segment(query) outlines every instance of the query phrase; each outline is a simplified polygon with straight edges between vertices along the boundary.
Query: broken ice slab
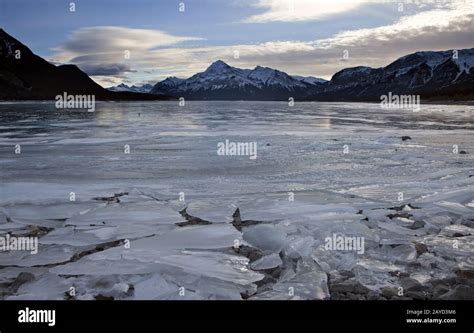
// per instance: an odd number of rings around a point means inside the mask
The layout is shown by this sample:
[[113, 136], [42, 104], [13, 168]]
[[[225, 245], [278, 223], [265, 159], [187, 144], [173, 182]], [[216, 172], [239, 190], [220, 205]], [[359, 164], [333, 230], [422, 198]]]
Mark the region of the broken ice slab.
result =
[[298, 296], [300, 295], [295, 295], [287, 290], [284, 294], [280, 290], [275, 290], [271, 289], [273, 290], [268, 290], [251, 296], [248, 300], [304, 300], [307, 298], [303, 297]]
[[470, 236], [474, 235], [474, 229], [464, 225], [451, 225], [444, 227], [439, 234], [439, 236], [454, 237], [459, 237]]
[[410, 274], [410, 278], [416, 280], [419, 284], [423, 285], [427, 285], [430, 281], [432, 278], [432, 277], [429, 273], [419, 272], [418, 273], [414, 273]]
[[317, 300], [328, 299], [330, 296], [327, 283], [328, 283], [327, 275], [325, 272], [315, 271], [312, 271], [296, 275], [293, 279], [283, 282], [278, 282], [271, 288], [280, 293], [280, 299], [286, 299], [286, 295], [293, 296], [298, 299], [313, 300]]
[[356, 264], [355, 267], [362, 267], [368, 271], [377, 272], [402, 271], [404, 267], [398, 264], [394, 264], [393, 261], [387, 261], [372, 259], [359, 259]]
[[391, 219], [391, 221], [399, 226], [412, 229], [415, 224], [415, 220], [409, 218], [403, 217], [395, 217]]
[[177, 251], [158, 253], [151, 253], [144, 251], [140, 251], [125, 253], [120, 258], [110, 257], [106, 254], [107, 250], [106, 251], [85, 257], [75, 262], [70, 263], [52, 268], [50, 271], [60, 275], [95, 275], [128, 274], [165, 273], [171, 268], [179, 268], [187, 274], [193, 274], [215, 278], [243, 285], [246, 285], [263, 279], [263, 275], [252, 271], [248, 269], [249, 260], [246, 258], [217, 252], [189, 251]]
[[[118, 201], [122, 203], [134, 203], [152, 200], [159, 201], [162, 199], [155, 193], [149, 193], [147, 188], [142, 189], [138, 188], [133, 188], [129, 190], [127, 189], [123, 189], [119, 191], [113, 193], [113, 196], [107, 197], [110, 198], [115, 197], [116, 199], [112, 201]], [[100, 197], [95, 197], [95, 201], [96, 200], [100, 201]], [[107, 198], [106, 196], [102, 198]]]
[[405, 270], [403, 265], [399, 265], [384, 261], [373, 259], [360, 259], [357, 263], [352, 269], [352, 271], [355, 275], [355, 280], [367, 288], [374, 291], [378, 291], [386, 286], [391, 284], [395, 284], [398, 278], [391, 275], [390, 272], [404, 272]]
[[74, 262], [67, 263], [63, 265], [59, 265], [51, 268], [50, 272], [54, 274], [67, 276], [68, 275], [74, 276], [75, 275], [116, 275], [139, 274], [146, 274], [159, 272], [162, 267], [161, 265], [142, 262], [135, 260], [120, 260], [115, 261], [99, 260], [91, 260], [86, 256]]
[[18, 251], [0, 252], [0, 266], [21, 266], [21, 267], [49, 265], [61, 263], [68, 261], [73, 255], [79, 251], [78, 249], [68, 246], [58, 245], [46, 245], [38, 244], [37, 253], [32, 253], [29, 251]]
[[17, 295], [13, 295], [6, 298], [8, 300], [63, 300], [65, 293], [70, 290], [71, 284], [64, 278], [62, 278], [54, 274], [46, 274], [31, 282], [26, 283], [18, 288]]
[[165, 233], [172, 229], [173, 225], [153, 225], [138, 223], [132, 223], [130, 224], [124, 224], [117, 226], [69, 226], [62, 228], [58, 228], [39, 239], [39, 244], [62, 244], [74, 246], [84, 246], [103, 243], [115, 240], [131, 240]]
[[46, 228], [55, 228], [60, 227], [64, 225], [64, 221], [62, 220], [56, 220], [34, 219], [29, 219], [21, 218], [23, 219], [16, 218], [12, 218], [12, 221], [25, 227], [34, 227], [34, 226]]
[[135, 292], [134, 293], [133, 298], [137, 300], [145, 300], [162, 299], [168, 296], [174, 295], [178, 294], [179, 290], [179, 286], [176, 285], [167, 281], [159, 274], [154, 274], [147, 277], [134, 285]]
[[439, 214], [441, 213], [438, 213], [434, 215], [429, 215], [424, 217], [423, 220], [424, 221], [429, 224], [439, 229], [441, 229], [446, 226], [450, 225], [453, 221], [452, 217], [446, 214], [442, 215]]
[[[131, 274], [149, 273], [161, 271], [167, 266], [178, 267], [190, 273], [200, 274], [226, 280], [230, 280], [236, 283], [247, 284], [263, 278], [263, 276], [248, 269], [248, 259], [217, 252], [184, 252], [183, 249], [220, 249], [232, 247], [236, 241], [241, 241], [241, 234], [229, 224], [219, 224], [195, 227], [177, 228], [163, 235], [144, 238], [130, 242], [130, 247], [119, 246], [89, 255], [76, 262], [52, 268], [51, 272], [74, 275], [89, 274]], [[101, 263], [107, 268], [101, 267]]]
[[91, 228], [88, 230], [78, 230], [73, 226], [69, 226], [62, 228], [58, 228], [39, 239], [39, 244], [61, 244], [75, 246], [85, 246], [95, 244], [97, 244], [116, 239], [116, 231], [117, 227], [107, 227]]
[[67, 225], [109, 225], [116, 226], [124, 224], [137, 223], [154, 225], [167, 224], [172, 224], [184, 221], [178, 212], [172, 209], [163, 203], [152, 200], [142, 202], [134, 203], [113, 203], [86, 213], [81, 215], [76, 215], [67, 220]]
[[253, 283], [239, 285], [232, 281], [228, 281], [213, 277], [190, 273], [184, 274], [181, 268], [168, 266], [164, 272], [161, 272], [161, 276], [168, 281], [180, 286], [181, 292], [184, 287], [185, 293], [180, 292], [177, 298], [178, 294], [172, 294], [164, 299], [177, 299], [175, 300], [190, 299], [188, 296], [189, 291], [193, 291], [197, 294], [192, 296], [193, 297], [199, 296], [202, 299], [240, 299], [242, 298], [241, 294], [248, 295], [254, 295], [258, 287]]
[[27, 227], [23, 224], [22, 224], [10, 222], [8, 223], [0, 223], [0, 234], [5, 234], [5, 233], [17, 230], [25, 229]]
[[73, 216], [87, 211], [91, 209], [98, 208], [105, 205], [101, 203], [93, 202], [73, 202], [69, 201], [69, 195], [67, 192], [63, 202], [57, 202], [43, 205], [21, 204], [12, 205], [3, 207], [10, 217], [15, 220], [57, 220], [65, 220]]
[[423, 243], [429, 248], [430, 252], [436, 253], [439, 256], [450, 258], [460, 259], [460, 257], [471, 256], [474, 250], [474, 236], [454, 237], [450, 237], [434, 235], [428, 235], [423, 238]]
[[261, 250], [265, 253], [274, 253], [278, 252], [285, 246], [286, 242], [287, 234], [281, 227], [270, 225], [264, 224], [266, 225], [259, 225], [248, 227], [244, 232], [242, 238], [247, 242], [253, 246]]
[[329, 251], [324, 248], [324, 245], [320, 245], [312, 251], [311, 257], [325, 272], [329, 272], [333, 270], [351, 270], [357, 261], [360, 256], [354, 251]]
[[149, 237], [131, 242], [129, 251], [147, 251], [151, 253], [176, 249], [218, 249], [229, 248], [241, 241], [242, 237], [240, 233], [235, 228], [228, 224], [214, 224], [216, 225], [195, 226], [180, 228], [176, 228], [166, 233], [157, 236]]
[[295, 259], [299, 257], [307, 257], [311, 254], [315, 241], [313, 237], [309, 236], [295, 235], [291, 235], [293, 236], [289, 236], [284, 249], [285, 255]]
[[404, 264], [415, 261], [417, 257], [417, 252], [415, 248], [414, 244], [398, 244], [396, 245], [384, 245], [376, 249], [369, 249], [368, 253], [373, 259], [382, 260], [389, 262], [400, 263]]
[[[64, 184], [64, 180], [61, 179], [58, 183], [46, 181], [34, 182], [5, 182], [0, 185], [0, 206], [7, 206], [11, 207], [19, 205], [32, 205], [34, 209], [38, 209], [47, 215], [51, 214], [54, 215], [55, 210], [50, 207], [50, 205], [75, 204], [86, 202], [93, 205], [99, 203], [91, 201], [91, 198], [98, 196], [108, 196], [119, 191], [113, 184], [107, 185], [107, 184], [75, 183], [70, 183]], [[63, 209], [59, 208], [60, 215], [67, 213], [67, 209]], [[73, 192], [75, 201], [71, 202], [71, 192]], [[60, 216], [56, 218], [63, 218], [66, 216]], [[76, 211], [71, 208], [71, 212]]]
[[408, 244], [412, 244], [416, 237], [410, 236], [400, 236], [402, 235], [386, 232], [381, 232], [380, 235], [380, 239], [379, 244], [382, 245], [393, 245]]
[[[118, 261], [116, 269], [109, 267], [111, 271], [118, 271], [122, 272], [121, 265], [121, 261], [127, 260], [126, 265], [130, 264], [136, 259], [138, 268], [132, 271], [142, 272], [140, 263], [169, 263], [165, 258], [174, 252], [172, 250], [191, 249], [214, 249], [229, 248], [242, 238], [240, 233], [231, 226], [226, 224], [196, 227], [182, 228], [177, 228], [164, 235], [144, 238], [130, 242], [130, 247], [119, 246], [89, 255], [87, 259], [91, 261], [106, 261], [109, 265], [111, 261]], [[72, 265], [74, 270], [78, 272], [81, 270], [77, 265]], [[89, 274], [85, 271], [77, 274]], [[86, 262], [86, 266], [91, 264], [90, 262]]]
[[393, 222], [380, 222], [382, 223], [378, 223], [379, 228], [380, 228], [391, 233], [393, 233], [397, 235], [410, 236], [421, 236], [426, 234], [427, 233], [425, 230], [421, 229], [414, 230], [404, 227], [398, 225]]
[[4, 283], [8, 280], [12, 280], [16, 278], [19, 274], [24, 273], [30, 273], [34, 275], [35, 276], [39, 276], [44, 274], [48, 272], [49, 268], [44, 266], [40, 267], [18, 267], [11, 266], [0, 269], [0, 283]]
[[366, 224], [361, 222], [360, 217], [356, 220], [350, 220], [348, 221], [344, 220], [340, 221], [336, 220], [320, 221], [316, 223], [310, 220], [305, 226], [308, 228], [315, 240], [315, 244], [320, 245], [326, 243], [327, 238], [331, 238], [335, 235], [338, 235], [346, 237], [358, 237], [364, 240], [364, 246], [368, 247], [377, 245], [379, 240], [377, 234], [374, 230], [369, 228]]
[[382, 208], [380, 209], [364, 209], [363, 211], [363, 215], [367, 217], [370, 221], [373, 221], [377, 223], [380, 222], [389, 222], [390, 220], [391, 219], [387, 216], [390, 214], [394, 214], [395, 212], [394, 210]]
[[198, 200], [188, 199], [187, 210], [188, 214], [195, 216], [207, 221], [216, 222], [228, 222], [232, 221], [232, 215], [237, 207], [231, 200], [218, 200], [214, 199], [202, 199]]
[[[188, 290], [195, 290], [197, 295], [201, 296], [203, 299], [212, 300], [238, 300], [242, 299], [241, 294], [246, 294], [250, 292], [255, 292], [256, 286], [252, 284], [246, 284], [240, 285], [235, 283], [214, 278], [212, 277], [202, 276], [195, 279], [192, 284], [186, 283], [179, 284], [184, 287]], [[176, 299], [182, 299], [183, 297], [173, 298]]]
[[[445, 189], [442, 191], [432, 193], [424, 196], [420, 198], [415, 201], [417, 203], [436, 203], [445, 202], [450, 203], [448, 202], [455, 203], [467, 203], [474, 199], [474, 184], [469, 186], [465, 186], [462, 188]], [[445, 205], [449, 207], [449, 204]]]
[[444, 274], [453, 274], [455, 267], [455, 262], [448, 260], [443, 259], [443, 258], [432, 253], [423, 253], [417, 258], [417, 262], [421, 265], [423, 269], [434, 272], [435, 267], [438, 271], [436, 273], [436, 277], [439, 278], [441, 277], [439, 275], [440, 271]]
[[251, 263], [250, 268], [253, 270], [264, 270], [274, 268], [279, 266], [283, 264], [283, 263], [279, 255], [275, 253], [271, 254], [263, 257]]
[[458, 202], [445, 201], [441, 201], [441, 202], [434, 203], [434, 205], [441, 207], [446, 211], [450, 211], [459, 214], [467, 214], [474, 217], [474, 209], [470, 207], [468, 207]]
[[298, 200], [290, 201], [287, 193], [282, 193], [279, 197], [273, 198], [262, 198], [239, 205], [243, 220], [272, 221], [295, 223], [305, 223], [318, 221], [341, 220], [356, 220], [361, 218], [355, 213], [359, 210], [350, 205], [344, 204], [314, 204], [314, 202], [307, 202], [298, 198]]

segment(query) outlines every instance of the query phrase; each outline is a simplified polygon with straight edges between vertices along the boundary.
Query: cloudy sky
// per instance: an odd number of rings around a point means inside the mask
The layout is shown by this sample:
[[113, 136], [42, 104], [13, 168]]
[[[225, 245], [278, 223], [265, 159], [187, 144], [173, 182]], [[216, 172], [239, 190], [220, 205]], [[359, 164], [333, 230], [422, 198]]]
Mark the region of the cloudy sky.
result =
[[234, 66], [251, 69], [257, 65], [276, 68], [294, 75], [310, 75], [328, 79], [341, 68], [362, 65], [375, 67], [384, 66], [401, 56], [415, 51], [457, 49], [474, 47], [474, 0], [227, 0], [0, 0], [0, 24], [3, 29], [27, 45], [36, 53], [54, 63], [74, 63], [105, 87], [120, 83], [133, 84], [154, 83], [169, 76], [187, 77], [204, 70], [214, 61], [220, 59]]

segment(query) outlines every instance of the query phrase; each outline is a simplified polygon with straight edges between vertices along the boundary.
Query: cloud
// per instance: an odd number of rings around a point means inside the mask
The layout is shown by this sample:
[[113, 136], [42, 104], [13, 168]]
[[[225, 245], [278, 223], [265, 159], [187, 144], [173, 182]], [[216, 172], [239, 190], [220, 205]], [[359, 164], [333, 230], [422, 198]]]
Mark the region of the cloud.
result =
[[374, 0], [253, 0], [252, 6], [261, 9], [265, 10], [263, 13], [251, 16], [245, 19], [244, 22], [249, 23], [265, 23], [278, 21], [281, 22], [290, 22], [316, 20], [328, 17], [329, 16], [346, 12], [353, 10], [365, 3], [374, 2]]
[[96, 82], [104, 87], [109, 87], [118, 85], [126, 80], [124, 77], [118, 76], [92, 76], [91, 78]]
[[117, 76], [126, 73], [136, 72], [133, 70], [131, 70], [129, 65], [125, 64], [115, 63], [117, 64], [86, 64], [81, 65], [81, 69], [90, 76]]
[[57, 63], [73, 63], [77, 65], [88, 74], [94, 76], [117, 76], [129, 72], [133, 72], [131, 58], [132, 60], [135, 56], [138, 60], [151, 50], [163, 47], [169, 47], [183, 42], [201, 40], [201, 38], [191, 37], [174, 36], [159, 30], [145, 29], [137, 29], [121, 27], [107, 26], [90, 27], [82, 28], [72, 33], [68, 40], [58, 47], [52, 49], [55, 53], [50, 61]]
[[[288, 72], [296, 74], [321, 76], [328, 79], [337, 71], [347, 67], [362, 65], [376, 67], [385, 66], [399, 57], [411, 53], [422, 50], [441, 50], [473, 47], [472, 31], [474, 31], [474, 3], [456, 1], [442, 3], [411, 15], [404, 16], [391, 24], [373, 28], [352, 30], [341, 32], [329, 38], [311, 41], [292, 41], [270, 42], [257, 45], [237, 45], [232, 48], [239, 50], [240, 60], [233, 60], [228, 49], [215, 50], [233, 63], [251, 67], [258, 64], [275, 67]], [[348, 54], [348, 59], [342, 59], [346, 50]]]
[[[399, 57], [414, 52], [422, 50], [441, 50], [474, 47], [472, 40], [472, 31], [474, 31], [474, 4], [458, 3], [434, 7], [428, 10], [404, 17], [389, 25], [373, 28], [352, 30], [338, 33], [330, 38], [311, 41], [276, 41], [257, 44], [244, 44], [240, 45], [207, 47], [191, 49], [168, 49], [160, 50], [160, 65], [168, 64], [178, 76], [186, 77], [204, 69], [213, 61], [221, 59], [235, 66], [251, 68], [257, 65], [262, 65], [277, 68], [292, 74], [311, 75], [329, 78], [336, 72], [344, 68], [361, 65], [376, 67], [385, 66]], [[233, 59], [234, 50], [239, 52], [239, 59]], [[343, 59], [344, 51], [348, 52], [349, 59]]]
[[190, 37], [183, 37], [171, 35], [159, 30], [145, 29], [137, 29], [124, 27], [108, 26], [98, 26], [82, 28], [74, 32], [70, 37], [59, 49], [66, 52], [92, 54], [90, 53], [117, 52], [123, 53], [126, 50], [145, 50], [165, 46], [173, 45], [181, 42], [193, 40], [199, 40], [202, 38]]

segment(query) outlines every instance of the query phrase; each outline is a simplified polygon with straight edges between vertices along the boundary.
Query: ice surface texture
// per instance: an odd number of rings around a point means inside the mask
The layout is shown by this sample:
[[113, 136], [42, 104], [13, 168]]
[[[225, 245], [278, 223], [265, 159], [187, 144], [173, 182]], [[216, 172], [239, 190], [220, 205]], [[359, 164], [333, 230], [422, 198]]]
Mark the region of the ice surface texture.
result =
[[[98, 103], [96, 112], [58, 112], [51, 103], [0, 103], [0, 235], [39, 237], [38, 254], [19, 251], [0, 252], [0, 299], [404, 299], [473, 299], [474, 153], [474, 106], [422, 105], [421, 111], [380, 109], [377, 104], [297, 103], [291, 108], [286, 103], [210, 102], [189, 102], [181, 109], [176, 102], [157, 103]], [[258, 142], [258, 158], [216, 155], [217, 144], [227, 139], [236, 142]], [[338, 236], [364, 240], [363, 252], [327, 248], [327, 239]], [[22, 146], [22, 154], [15, 154], [15, 144]], [[124, 154], [124, 145], [130, 145], [130, 154]], [[458, 147], [460, 154], [453, 154], [453, 144]], [[75, 193], [75, 201], [70, 200], [71, 191]]]

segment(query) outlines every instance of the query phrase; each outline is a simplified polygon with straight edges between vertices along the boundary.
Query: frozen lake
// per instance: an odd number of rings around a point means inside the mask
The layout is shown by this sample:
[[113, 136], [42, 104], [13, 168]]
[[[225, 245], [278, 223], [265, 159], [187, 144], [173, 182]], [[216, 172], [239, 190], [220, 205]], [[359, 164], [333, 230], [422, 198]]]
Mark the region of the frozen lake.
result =
[[[472, 290], [474, 201], [474, 106], [452, 105], [422, 105], [420, 112], [381, 109], [378, 104], [352, 103], [297, 103], [292, 107], [280, 102], [187, 102], [184, 107], [175, 102], [97, 103], [96, 112], [57, 111], [52, 103], [4, 103], [0, 107], [0, 235], [39, 237], [38, 254], [21, 251], [0, 251], [0, 297], [10, 299], [101, 299], [253, 299], [424, 298], [446, 298], [473, 297], [464, 288]], [[258, 157], [218, 155], [218, 144], [227, 141], [237, 143], [256, 143]], [[326, 249], [325, 241], [334, 235], [363, 238], [364, 252]], [[238, 207], [243, 220], [252, 220], [242, 225], [234, 213]], [[75, 296], [66, 295], [72, 287]]]

